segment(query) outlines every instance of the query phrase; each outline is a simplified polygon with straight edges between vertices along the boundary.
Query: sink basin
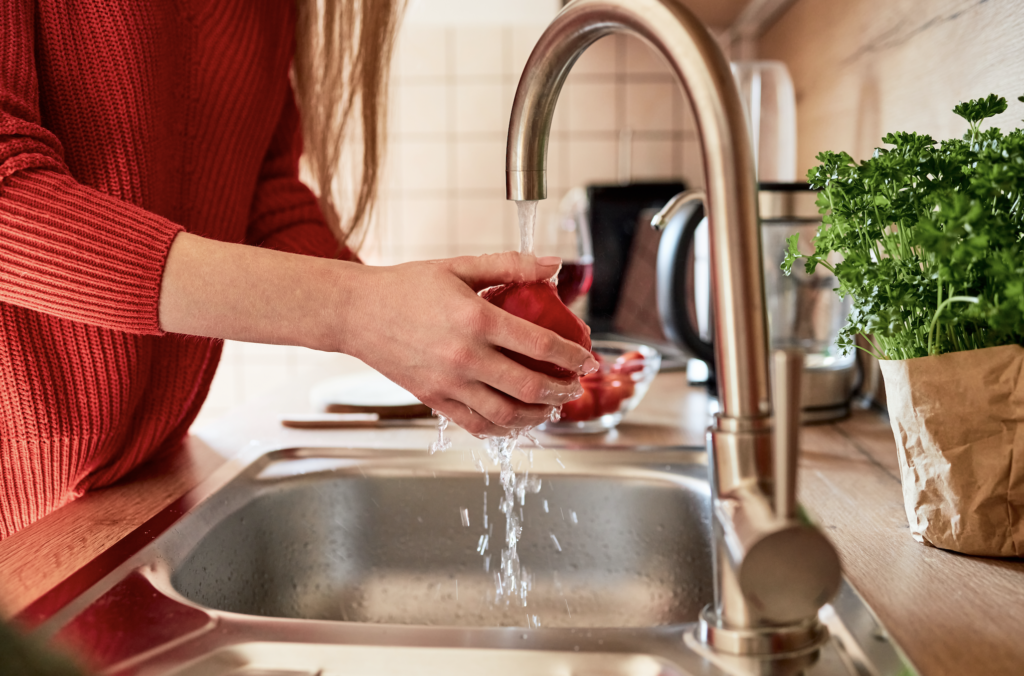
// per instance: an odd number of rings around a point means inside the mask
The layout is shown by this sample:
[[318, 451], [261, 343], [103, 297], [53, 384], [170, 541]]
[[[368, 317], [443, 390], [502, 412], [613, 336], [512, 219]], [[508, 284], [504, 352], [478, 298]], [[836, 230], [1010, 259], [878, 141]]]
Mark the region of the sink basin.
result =
[[[348, 449], [285, 449], [234, 461], [34, 604], [21, 617], [42, 635], [71, 646], [98, 673], [114, 676], [258, 676], [316, 674], [513, 674], [700, 675], [740, 673], [761, 668], [752, 659], [714, 656], [693, 641], [699, 610], [713, 600], [706, 454], [686, 449], [634, 451], [605, 450], [533, 451], [532, 466], [524, 455], [518, 470], [540, 479], [539, 491], [525, 493], [519, 556], [533, 580], [526, 603], [497, 597], [494, 576], [505, 535], [496, 473], [484, 478], [470, 449], [431, 456], [425, 452]], [[782, 674], [913, 674], [855, 592], [846, 584], [822, 617], [834, 637], [816, 653], [789, 656], [793, 663], [773, 663]]]
[[[539, 493], [524, 495], [519, 557], [533, 579], [525, 608], [519, 599], [496, 599], [495, 571], [505, 539], [505, 520], [498, 507], [502, 494], [495, 473], [487, 478], [473, 467], [440, 469], [426, 457], [395, 462], [367, 460], [356, 466], [298, 475], [280, 465], [255, 480], [244, 497], [170, 569], [174, 590], [195, 604], [224, 611], [278, 617], [399, 624], [465, 626], [638, 627], [692, 622], [712, 595], [708, 494], [703, 465], [673, 462], [656, 473], [634, 469], [629, 477], [591, 469], [585, 474], [558, 466], [552, 452], [535, 451], [532, 475], [541, 481]], [[462, 509], [466, 509], [469, 526], [463, 526]], [[479, 553], [484, 535], [488, 548]]]

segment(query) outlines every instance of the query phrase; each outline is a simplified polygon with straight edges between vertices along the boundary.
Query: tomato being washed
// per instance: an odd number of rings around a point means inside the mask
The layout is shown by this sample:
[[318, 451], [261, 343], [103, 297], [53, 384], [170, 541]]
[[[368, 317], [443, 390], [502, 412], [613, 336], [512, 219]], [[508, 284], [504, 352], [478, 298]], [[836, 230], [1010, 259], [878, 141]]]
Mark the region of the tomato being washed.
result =
[[589, 420], [598, 416], [599, 414], [595, 406], [595, 393], [589, 388], [585, 388], [583, 394], [579, 399], [567, 402], [562, 405], [559, 419], [563, 421], [572, 422], [579, 422]]
[[[507, 284], [485, 290], [481, 295], [484, 299], [516, 316], [553, 331], [563, 337], [579, 344], [588, 350], [592, 349], [588, 326], [566, 307], [558, 297], [555, 285], [548, 280], [534, 282]], [[506, 354], [515, 361], [531, 369], [554, 377], [565, 378], [573, 376], [573, 372], [548, 362], [542, 362], [518, 353], [511, 352], [502, 348], [502, 352]]]

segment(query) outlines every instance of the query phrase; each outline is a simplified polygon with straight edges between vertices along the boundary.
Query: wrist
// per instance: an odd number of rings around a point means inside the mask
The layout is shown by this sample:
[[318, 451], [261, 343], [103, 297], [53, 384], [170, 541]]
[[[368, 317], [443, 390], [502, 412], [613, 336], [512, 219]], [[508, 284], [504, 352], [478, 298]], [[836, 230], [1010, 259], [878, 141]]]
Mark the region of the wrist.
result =
[[343, 353], [362, 358], [359, 337], [365, 333], [374, 302], [371, 298], [375, 279], [380, 271], [360, 263], [332, 260], [325, 265], [315, 286], [320, 290], [316, 294], [317, 312], [307, 315], [313, 319], [313, 324], [310, 328], [311, 343], [308, 347], [322, 351]]

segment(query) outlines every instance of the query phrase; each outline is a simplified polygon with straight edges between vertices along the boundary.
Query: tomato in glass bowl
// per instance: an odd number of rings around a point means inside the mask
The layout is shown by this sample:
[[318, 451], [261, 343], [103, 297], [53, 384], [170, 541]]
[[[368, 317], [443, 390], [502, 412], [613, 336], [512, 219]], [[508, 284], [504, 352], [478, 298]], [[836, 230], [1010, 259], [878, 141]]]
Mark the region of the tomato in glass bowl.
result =
[[661, 356], [657, 350], [645, 345], [620, 341], [594, 340], [591, 350], [601, 366], [597, 372], [580, 378], [585, 392], [581, 398], [563, 405], [559, 422], [547, 422], [538, 429], [551, 434], [578, 434], [601, 433], [616, 427], [627, 413], [634, 409], [646, 393], [660, 368]]

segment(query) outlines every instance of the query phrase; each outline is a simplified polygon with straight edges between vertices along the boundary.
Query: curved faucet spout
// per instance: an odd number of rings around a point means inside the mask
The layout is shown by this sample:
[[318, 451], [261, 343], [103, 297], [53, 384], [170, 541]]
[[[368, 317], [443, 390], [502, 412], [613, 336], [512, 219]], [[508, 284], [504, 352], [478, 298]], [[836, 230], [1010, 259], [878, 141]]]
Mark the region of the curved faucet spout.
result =
[[636, 35], [664, 56], [691, 100], [703, 145], [709, 220], [711, 228], [713, 296], [716, 308], [715, 327], [720, 403], [723, 416], [743, 420], [765, 418], [770, 415], [766, 329], [753, 158], [742, 105], [727, 61], [705, 27], [680, 3], [669, 0], [576, 0], [563, 9], [539, 40], [526, 65], [513, 104], [508, 137], [506, 164], [506, 193], [509, 200], [533, 200], [546, 198], [546, 155], [552, 117], [559, 92], [573, 64], [587, 47], [605, 35], [621, 32]]

